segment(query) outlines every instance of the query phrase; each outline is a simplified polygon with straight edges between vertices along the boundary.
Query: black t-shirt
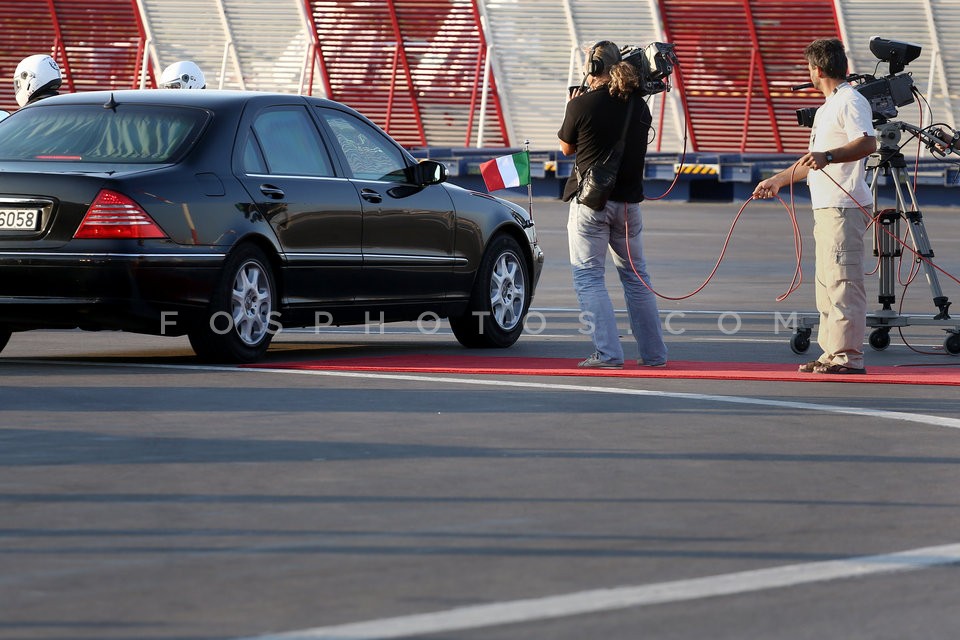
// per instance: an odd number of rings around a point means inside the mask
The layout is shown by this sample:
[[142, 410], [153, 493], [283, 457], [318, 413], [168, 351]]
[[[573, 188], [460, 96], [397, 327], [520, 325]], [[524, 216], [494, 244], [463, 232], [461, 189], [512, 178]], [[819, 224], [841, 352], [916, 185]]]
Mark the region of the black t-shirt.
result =
[[[576, 146], [576, 165], [581, 173], [594, 163], [604, 159], [620, 138], [627, 111], [627, 102], [610, 95], [606, 85], [567, 101], [564, 119], [558, 134], [559, 139]], [[639, 202], [643, 200], [643, 174], [651, 117], [647, 103], [638, 95], [634, 94], [631, 100], [634, 104], [630, 125], [626, 134], [624, 152], [619, 171], [617, 182], [609, 199], [620, 202]], [[578, 191], [578, 180], [574, 171], [567, 182], [563, 194], [563, 201], [569, 201]]]

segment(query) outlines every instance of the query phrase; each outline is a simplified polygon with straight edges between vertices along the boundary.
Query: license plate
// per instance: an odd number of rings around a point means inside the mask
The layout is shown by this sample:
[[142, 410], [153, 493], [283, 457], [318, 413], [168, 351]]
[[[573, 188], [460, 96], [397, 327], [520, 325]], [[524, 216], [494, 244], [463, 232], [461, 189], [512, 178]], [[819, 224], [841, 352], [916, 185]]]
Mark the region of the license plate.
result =
[[0, 231], [8, 230], [25, 231], [34, 231], [38, 230], [40, 225], [41, 209], [0, 209]]

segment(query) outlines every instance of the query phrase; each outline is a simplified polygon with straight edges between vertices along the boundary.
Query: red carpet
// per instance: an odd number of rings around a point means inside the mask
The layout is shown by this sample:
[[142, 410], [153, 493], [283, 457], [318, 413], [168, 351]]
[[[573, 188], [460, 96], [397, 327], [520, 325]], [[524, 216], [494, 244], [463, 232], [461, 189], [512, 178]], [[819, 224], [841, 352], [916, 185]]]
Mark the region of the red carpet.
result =
[[662, 368], [639, 367], [634, 363], [627, 363], [622, 370], [577, 369], [578, 359], [493, 356], [411, 354], [395, 356], [344, 358], [248, 365], [257, 368], [310, 370], [469, 374], [489, 374], [504, 375], [650, 378], [756, 380], [767, 381], [865, 383], [937, 385], [960, 385], [960, 364], [952, 366], [868, 366], [866, 375], [840, 375], [802, 374], [797, 372], [798, 363], [760, 363], [675, 361]]

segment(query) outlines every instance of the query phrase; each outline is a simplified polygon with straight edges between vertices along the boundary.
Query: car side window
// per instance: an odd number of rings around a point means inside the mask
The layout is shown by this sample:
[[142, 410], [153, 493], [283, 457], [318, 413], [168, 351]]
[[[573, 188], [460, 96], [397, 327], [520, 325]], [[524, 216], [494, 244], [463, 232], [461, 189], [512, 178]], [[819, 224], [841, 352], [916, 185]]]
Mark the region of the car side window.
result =
[[[335, 176], [332, 164], [319, 136], [318, 132], [307, 111], [300, 106], [270, 108], [260, 113], [252, 125], [253, 135], [248, 136], [243, 155], [244, 170], [249, 173], [262, 172], [264, 161], [266, 172], [273, 174], [303, 176]], [[262, 152], [262, 162], [256, 148], [257, 144]]]
[[340, 147], [347, 161], [353, 177], [359, 179], [398, 182], [406, 181], [404, 171], [408, 164], [402, 151], [392, 143], [382, 133], [365, 122], [348, 113], [319, 107], [319, 115], [335, 134], [336, 142]]
[[252, 131], [248, 133], [243, 149], [242, 164], [244, 174], [266, 174], [268, 171], [262, 156], [260, 152], [258, 143]]

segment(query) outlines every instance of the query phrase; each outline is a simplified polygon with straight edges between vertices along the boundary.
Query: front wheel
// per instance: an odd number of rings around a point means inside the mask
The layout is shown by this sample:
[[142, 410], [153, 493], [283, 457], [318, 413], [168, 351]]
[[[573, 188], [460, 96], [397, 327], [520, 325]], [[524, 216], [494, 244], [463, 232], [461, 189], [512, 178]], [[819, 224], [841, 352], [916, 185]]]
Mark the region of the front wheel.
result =
[[461, 345], [471, 348], [507, 348], [517, 341], [523, 329], [532, 294], [528, 267], [519, 244], [510, 236], [500, 236], [490, 244], [481, 262], [467, 311], [462, 316], [450, 318], [451, 329]]
[[200, 358], [209, 361], [236, 363], [254, 362], [264, 354], [279, 326], [277, 314], [274, 310], [276, 288], [270, 264], [262, 250], [252, 245], [246, 245], [237, 249], [225, 262], [220, 282], [213, 294], [208, 315], [189, 331], [188, 336], [192, 347]]
[[806, 352], [810, 346], [811, 329], [798, 329], [795, 334], [791, 338], [790, 345], [793, 352], [797, 354], [802, 354]]
[[955, 332], [951, 331], [946, 335], [944, 342], [944, 348], [947, 353], [954, 355], [960, 354], [960, 332]]
[[889, 346], [891, 341], [888, 328], [877, 328], [869, 334], [868, 342], [872, 348], [878, 351], [884, 350]]

